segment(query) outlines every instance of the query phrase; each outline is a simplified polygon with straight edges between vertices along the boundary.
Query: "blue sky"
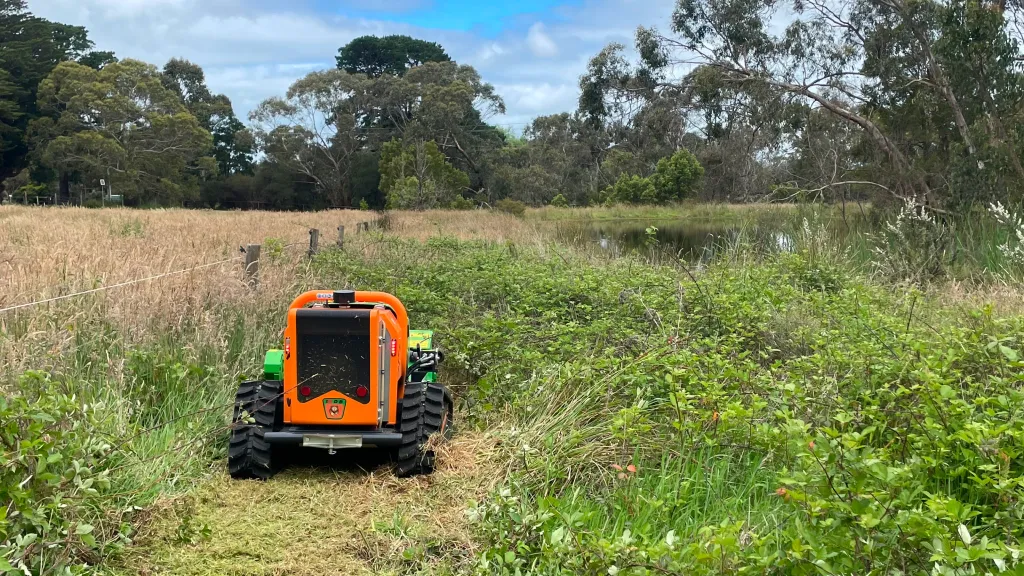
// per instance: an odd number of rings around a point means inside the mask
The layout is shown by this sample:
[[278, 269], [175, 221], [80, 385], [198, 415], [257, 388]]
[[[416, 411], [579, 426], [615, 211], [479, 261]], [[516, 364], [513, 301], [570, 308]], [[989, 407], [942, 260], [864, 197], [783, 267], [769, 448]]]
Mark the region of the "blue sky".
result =
[[314, 6], [319, 12], [366, 18], [372, 20], [390, 20], [428, 29], [451, 30], [476, 32], [485, 37], [497, 37], [512, 20], [527, 18], [559, 18], [559, 7], [578, 6], [580, 2], [567, 2], [555, 0], [522, 0], [514, 2], [482, 2], [478, 0], [410, 0], [368, 7], [367, 2], [348, 2], [336, 0], [316, 0]]
[[264, 98], [283, 94], [292, 82], [311, 71], [332, 67], [338, 48], [359, 35], [406, 34], [440, 43], [457, 62], [473, 65], [507, 102], [508, 114], [490, 121], [518, 130], [536, 116], [575, 110], [578, 96], [578, 80], [590, 58], [611, 41], [631, 45], [636, 26], [666, 26], [675, 0], [239, 0], [28, 0], [30, 10], [45, 18], [87, 27], [98, 48], [160, 65], [173, 57], [183, 57], [203, 66], [211, 89], [228, 95], [242, 118]]

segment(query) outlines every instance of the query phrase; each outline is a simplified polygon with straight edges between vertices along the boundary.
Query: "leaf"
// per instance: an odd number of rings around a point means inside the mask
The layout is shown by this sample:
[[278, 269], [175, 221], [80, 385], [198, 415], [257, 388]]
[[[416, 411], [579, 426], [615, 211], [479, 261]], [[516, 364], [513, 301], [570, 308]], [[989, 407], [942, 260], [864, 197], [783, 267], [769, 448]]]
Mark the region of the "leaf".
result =
[[515, 552], [510, 550], [505, 552], [503, 560], [507, 564], [511, 564], [515, 561], [516, 557]]
[[78, 524], [75, 531], [76, 535], [88, 534], [92, 532], [94, 528], [91, 524]]
[[880, 523], [880, 519], [876, 518], [870, 514], [865, 514], [861, 516], [860, 521], [861, 525], [868, 529], [872, 528], [876, 526]]
[[958, 526], [958, 533], [961, 539], [965, 545], [970, 546], [972, 539], [968, 529], [963, 523]]
[[1018, 361], [1019, 357], [1018, 353], [1013, 349], [1001, 344], [999, 346], [999, 350], [1008, 361], [1014, 362]]

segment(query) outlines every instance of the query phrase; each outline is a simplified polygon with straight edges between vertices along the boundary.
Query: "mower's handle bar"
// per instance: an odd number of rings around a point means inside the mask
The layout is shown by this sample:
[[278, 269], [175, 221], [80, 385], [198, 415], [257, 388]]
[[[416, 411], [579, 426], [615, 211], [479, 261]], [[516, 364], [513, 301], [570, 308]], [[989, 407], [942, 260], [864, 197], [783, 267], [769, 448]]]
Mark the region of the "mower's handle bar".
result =
[[[354, 291], [354, 302], [363, 303], [379, 303], [387, 305], [394, 311], [401, 327], [408, 331], [409, 323], [407, 310], [397, 297], [385, 292], [367, 291]], [[289, 309], [303, 308], [312, 303], [317, 302], [330, 303], [334, 301], [335, 291], [319, 291], [313, 290], [300, 295], [291, 304]]]

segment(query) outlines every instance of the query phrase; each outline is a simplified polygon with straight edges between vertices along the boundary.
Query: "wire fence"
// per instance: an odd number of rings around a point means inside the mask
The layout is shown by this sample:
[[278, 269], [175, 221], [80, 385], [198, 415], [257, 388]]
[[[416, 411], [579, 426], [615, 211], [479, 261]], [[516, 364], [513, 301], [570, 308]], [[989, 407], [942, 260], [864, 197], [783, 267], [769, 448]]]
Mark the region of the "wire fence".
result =
[[0, 308], [0, 314], [13, 311], [74, 298], [138, 284], [148, 282], [216, 266], [235, 261], [240, 261], [244, 257], [240, 256], [191, 267], [138, 279], [131, 280], [107, 286], [98, 287], [69, 294], [32, 301]]
[[[10, 305], [0, 308], [0, 315], [15, 311], [117, 289], [185, 274], [233, 262], [244, 261], [243, 273], [247, 282], [254, 287], [258, 283], [259, 255], [262, 246], [258, 244], [250, 244], [241, 248], [242, 255], [140, 278], [57, 296], [51, 297]], [[308, 254], [312, 257], [319, 249], [319, 229], [309, 229], [309, 249]], [[339, 226], [337, 245], [343, 247], [344, 237], [344, 226]], [[305, 239], [286, 244], [281, 248], [285, 249], [306, 244]], [[361, 224], [357, 230], [362, 228]]]

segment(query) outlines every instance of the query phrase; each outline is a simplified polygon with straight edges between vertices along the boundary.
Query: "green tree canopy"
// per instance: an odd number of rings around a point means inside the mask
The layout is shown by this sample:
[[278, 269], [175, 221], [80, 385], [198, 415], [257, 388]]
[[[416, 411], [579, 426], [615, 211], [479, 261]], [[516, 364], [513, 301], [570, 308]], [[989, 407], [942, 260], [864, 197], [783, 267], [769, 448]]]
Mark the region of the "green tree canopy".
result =
[[651, 179], [656, 191], [659, 203], [679, 201], [694, 195], [698, 189], [704, 170], [694, 155], [684, 148], [659, 161], [655, 172]]
[[59, 62], [86, 56], [92, 45], [84, 28], [56, 23], [37, 17], [28, 12], [25, 0], [0, 0], [0, 182], [18, 172], [25, 166], [29, 150], [25, 132], [30, 122], [39, 116], [37, 104], [37, 91], [39, 84]]
[[352, 74], [364, 74], [369, 77], [377, 77], [385, 75], [402, 76], [410, 69], [429, 62], [448, 62], [452, 60], [439, 44], [418, 39], [403, 35], [390, 35], [385, 37], [367, 36], [358, 37], [339, 49], [337, 60], [337, 68]]
[[[860, 161], [874, 165], [871, 183], [903, 200], [921, 196], [932, 208], [945, 209], [1024, 190], [1024, 166], [1020, 160], [1021, 138], [1011, 127], [1020, 124], [1023, 99], [1020, 47], [1011, 35], [1009, 4], [974, 0], [820, 0], [796, 1], [785, 29], [779, 28], [777, 0], [678, 0], [671, 22], [671, 36], [642, 28], [636, 37], [642, 60], [633, 77], [659, 78], [658, 84], [692, 95], [704, 89], [694, 76], [672, 78], [676, 64], [698, 62], [715, 71], [720, 93], [737, 93], [739, 119], [753, 118], [772, 93], [807, 110], [821, 108], [861, 133]], [[823, 188], [847, 184], [831, 180]]]
[[89, 180], [110, 179], [117, 192], [122, 192], [130, 202], [174, 204], [198, 198], [198, 181], [204, 174], [216, 172], [216, 163], [208, 155], [212, 147], [212, 137], [182, 103], [177, 94], [162, 84], [162, 75], [154, 66], [134, 60], [126, 59], [98, 70], [73, 62], [60, 63], [41, 84], [39, 90], [40, 106], [54, 117], [43, 117], [33, 123], [32, 131], [43, 150], [43, 162], [58, 170], [82, 174]]
[[606, 191], [607, 201], [613, 203], [640, 204], [655, 204], [658, 200], [658, 193], [651, 179], [633, 175], [623, 174], [615, 184]]
[[450, 207], [469, 186], [469, 176], [450, 164], [435, 142], [430, 141], [407, 144], [396, 140], [384, 144], [380, 162], [381, 177], [380, 188], [386, 195], [388, 207], [396, 209], [413, 209], [418, 210]]
[[118, 59], [113, 52], [107, 51], [93, 51], [78, 57], [78, 62], [81, 64], [98, 70], [109, 64], [116, 63]]
[[187, 60], [174, 58], [167, 62], [163, 69], [161, 80], [162, 84], [177, 95], [187, 108], [206, 130], [212, 134], [214, 143], [214, 153], [220, 173], [226, 175], [237, 173], [251, 173], [253, 168], [254, 146], [252, 136], [234, 114], [230, 99], [222, 94], [213, 94], [206, 85], [205, 74], [200, 66]]
[[249, 115], [256, 128], [256, 136], [269, 159], [303, 175], [309, 181], [314, 182], [318, 191], [335, 207], [352, 206], [355, 157], [363, 149], [365, 129], [360, 121], [368, 107], [367, 78], [361, 74], [350, 74], [341, 70], [333, 69], [312, 73], [294, 83], [288, 91], [285, 98], [271, 98], [263, 102]]
[[486, 181], [491, 202], [507, 197], [533, 205], [547, 204], [558, 194], [562, 194], [574, 204], [587, 205], [597, 189], [599, 153], [607, 144], [600, 133], [580, 115], [562, 114], [537, 117], [524, 132], [523, 143], [505, 147], [492, 156]]

